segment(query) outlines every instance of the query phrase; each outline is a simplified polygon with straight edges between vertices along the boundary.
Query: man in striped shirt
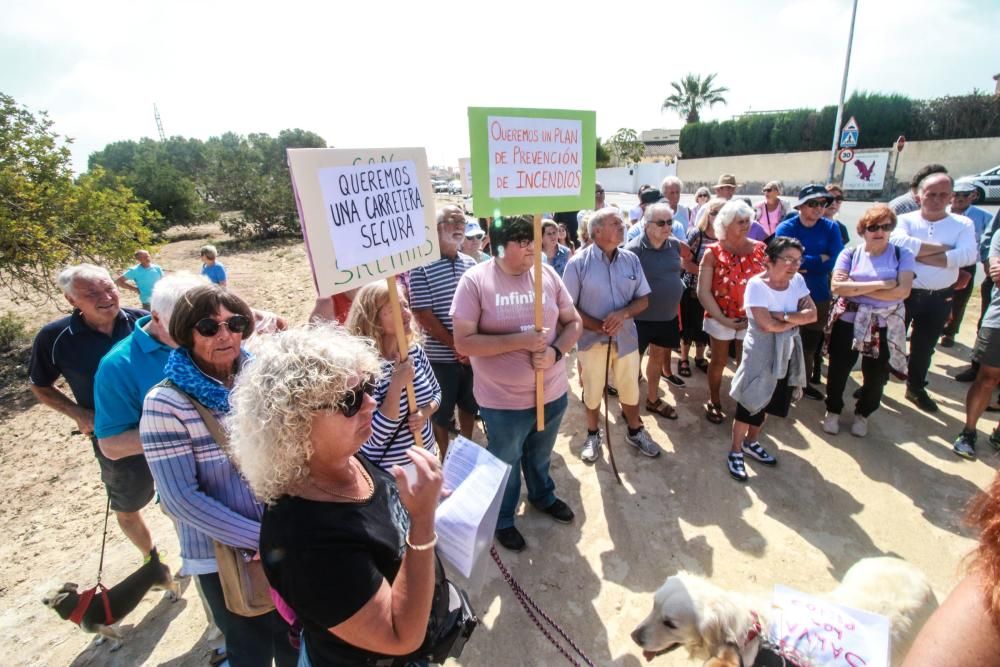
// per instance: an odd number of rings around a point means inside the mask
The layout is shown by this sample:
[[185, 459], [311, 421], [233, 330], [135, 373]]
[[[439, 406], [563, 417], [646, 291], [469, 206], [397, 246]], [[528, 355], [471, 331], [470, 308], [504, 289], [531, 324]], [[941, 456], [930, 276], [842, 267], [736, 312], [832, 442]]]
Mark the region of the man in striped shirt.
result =
[[439, 260], [410, 271], [410, 307], [419, 324], [427, 334], [424, 349], [441, 389], [441, 403], [433, 419], [434, 436], [443, 457], [447, 449], [449, 428], [457, 405], [459, 413], [459, 431], [465, 437], [471, 437], [478, 409], [473, 393], [473, 373], [468, 358], [455, 352], [452, 318], [449, 313], [459, 280], [466, 271], [476, 265], [476, 260], [458, 251], [465, 237], [466, 222], [465, 215], [458, 206], [447, 205], [437, 213], [437, 227], [441, 256]]

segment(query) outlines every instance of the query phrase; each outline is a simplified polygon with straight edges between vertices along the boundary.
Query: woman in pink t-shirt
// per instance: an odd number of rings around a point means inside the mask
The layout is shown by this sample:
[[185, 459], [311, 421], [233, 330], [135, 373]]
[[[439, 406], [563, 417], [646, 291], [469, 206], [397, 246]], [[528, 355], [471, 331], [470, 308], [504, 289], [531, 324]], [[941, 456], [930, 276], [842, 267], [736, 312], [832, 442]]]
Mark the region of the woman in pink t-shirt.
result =
[[[500, 228], [494, 226], [492, 236], [499, 249], [498, 257], [469, 269], [460, 280], [451, 306], [456, 351], [469, 357], [474, 371], [474, 393], [488, 433], [488, 451], [512, 466], [497, 522], [497, 540], [506, 548], [520, 552], [526, 543], [514, 524], [523, 470], [530, 503], [563, 524], [573, 520], [573, 511], [554, 494], [555, 485], [549, 473], [550, 457], [567, 403], [568, 383], [563, 355], [574, 346], [582, 330], [582, 321], [563, 282], [550, 266], [542, 265], [543, 331], [534, 331], [534, 255], [533, 224], [530, 215], [504, 219]], [[545, 430], [538, 432], [535, 409], [535, 369], [543, 369]]]
[[787, 213], [787, 206], [780, 198], [782, 193], [780, 185], [777, 181], [770, 181], [764, 187], [762, 191], [766, 199], [755, 206], [755, 219], [761, 226], [768, 237], [773, 236], [779, 224]]

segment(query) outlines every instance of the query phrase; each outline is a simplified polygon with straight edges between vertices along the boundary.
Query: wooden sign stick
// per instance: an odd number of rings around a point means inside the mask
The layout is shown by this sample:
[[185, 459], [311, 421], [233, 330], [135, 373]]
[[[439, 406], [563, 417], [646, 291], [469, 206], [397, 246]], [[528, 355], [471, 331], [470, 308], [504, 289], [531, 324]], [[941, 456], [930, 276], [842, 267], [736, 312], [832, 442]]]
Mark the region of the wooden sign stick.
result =
[[[534, 228], [533, 232], [535, 253], [534, 258], [534, 324], [536, 332], [541, 332], [543, 328], [543, 313], [542, 290], [543, 284], [542, 261], [542, 247], [541, 214], [534, 214]], [[542, 432], [545, 428], [544, 395], [544, 371], [536, 368], [535, 372], [536, 388], [536, 411], [537, 431]]]
[[[396, 276], [390, 276], [386, 278], [394, 327], [397, 333], [396, 337], [401, 363], [408, 359], [408, 343], [404, 327], [397, 285]], [[412, 381], [406, 384], [407, 398], [410, 414], [416, 414], [418, 410]], [[425, 445], [422, 434], [415, 434], [415, 439], [420, 440]]]

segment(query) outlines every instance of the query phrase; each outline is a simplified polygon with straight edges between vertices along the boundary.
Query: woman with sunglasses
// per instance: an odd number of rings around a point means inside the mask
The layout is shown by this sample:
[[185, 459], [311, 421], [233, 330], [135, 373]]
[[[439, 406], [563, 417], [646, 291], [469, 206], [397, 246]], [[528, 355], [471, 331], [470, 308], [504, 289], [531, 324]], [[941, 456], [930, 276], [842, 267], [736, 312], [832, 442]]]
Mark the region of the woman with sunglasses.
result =
[[384, 366], [372, 341], [331, 326], [305, 326], [271, 336], [257, 346], [253, 363], [241, 374], [233, 391], [232, 445], [239, 467], [255, 492], [267, 505], [260, 523], [260, 555], [268, 580], [297, 618], [303, 629], [299, 667], [389, 664], [392, 656], [412, 654], [424, 643], [431, 618], [441, 619], [441, 601], [446, 608], [449, 594], [441, 567], [436, 567], [434, 517], [442, 483], [441, 467], [436, 457], [422, 447], [409, 447], [404, 454], [411, 467], [406, 473], [397, 465], [386, 473], [359, 453], [371, 436], [377, 404], [369, 392], [372, 385], [380, 385]]
[[887, 205], [879, 204], [867, 210], [857, 222], [857, 230], [864, 244], [841, 251], [834, 268], [832, 288], [836, 298], [825, 328], [826, 344], [830, 360], [827, 381], [826, 414], [822, 423], [823, 430], [830, 434], [840, 433], [839, 417], [844, 406], [843, 395], [848, 377], [861, 353], [863, 382], [855, 408], [851, 433], [860, 438], [868, 434], [868, 419], [880, 406], [883, 390], [891, 371], [905, 377], [906, 369], [905, 299], [909, 296], [915, 273], [915, 258], [912, 251], [890, 244], [890, 235], [896, 224], [896, 215]]
[[[399, 296], [405, 338], [408, 350], [407, 361], [400, 362], [398, 335], [390, 303], [387, 284], [382, 280], [361, 287], [352, 304], [346, 324], [347, 331], [355, 335], [373, 340], [383, 361], [381, 378], [372, 388], [377, 407], [372, 422], [372, 434], [362, 448], [362, 453], [380, 468], [387, 470], [395, 465], [408, 466], [411, 462], [406, 452], [413, 444], [419, 444], [436, 456], [438, 452], [432, 429], [431, 419], [441, 402], [441, 389], [417, 335], [411, 327], [412, 315], [404, 294]], [[410, 413], [406, 385], [412, 381], [417, 411]]]
[[788, 212], [787, 205], [780, 197], [782, 193], [780, 184], [776, 181], [770, 181], [762, 189], [765, 199], [755, 206], [755, 221], [763, 228], [764, 238], [759, 240], [769, 239], [774, 235], [777, 228]]
[[288, 625], [273, 611], [254, 617], [238, 616], [227, 609], [216, 562], [213, 542], [256, 552], [264, 506], [257, 500], [224, 447], [212, 434], [216, 424], [207, 424], [198, 408], [206, 410], [216, 422], [230, 413], [230, 393], [236, 376], [249, 357], [241, 344], [253, 334], [253, 312], [242, 299], [216, 284], [188, 290], [175, 306], [169, 322], [169, 335], [178, 346], [171, 352], [164, 368], [166, 382], [156, 386], [146, 395], [140, 426], [140, 439], [164, 510], [175, 522], [183, 561], [182, 574], [197, 576], [204, 596], [225, 639], [229, 663], [234, 667], [272, 665], [272, 658], [279, 667], [296, 665], [297, 653], [288, 642]]

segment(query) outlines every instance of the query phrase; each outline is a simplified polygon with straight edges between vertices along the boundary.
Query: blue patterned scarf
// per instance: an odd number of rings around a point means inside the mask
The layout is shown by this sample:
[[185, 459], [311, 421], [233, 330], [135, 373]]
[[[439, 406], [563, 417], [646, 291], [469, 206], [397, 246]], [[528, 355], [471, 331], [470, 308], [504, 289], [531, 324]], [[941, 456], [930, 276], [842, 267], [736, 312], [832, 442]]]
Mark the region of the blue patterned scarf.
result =
[[[164, 368], [165, 376], [180, 389], [197, 400], [208, 408], [228, 413], [230, 409], [229, 400], [230, 389], [218, 380], [207, 375], [196, 365], [190, 355], [189, 351], [183, 348], [175, 348], [170, 354]], [[250, 358], [249, 353], [241, 349], [238, 368]]]

